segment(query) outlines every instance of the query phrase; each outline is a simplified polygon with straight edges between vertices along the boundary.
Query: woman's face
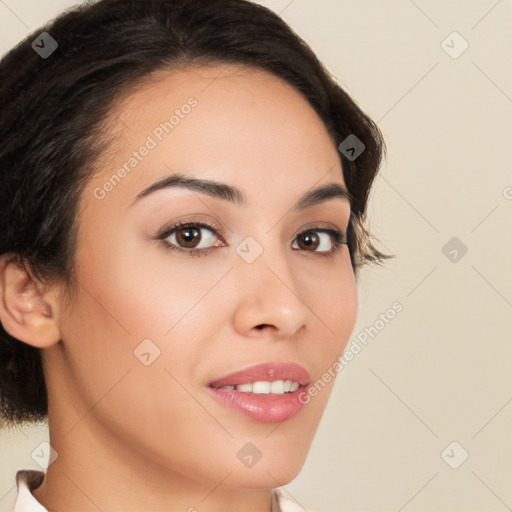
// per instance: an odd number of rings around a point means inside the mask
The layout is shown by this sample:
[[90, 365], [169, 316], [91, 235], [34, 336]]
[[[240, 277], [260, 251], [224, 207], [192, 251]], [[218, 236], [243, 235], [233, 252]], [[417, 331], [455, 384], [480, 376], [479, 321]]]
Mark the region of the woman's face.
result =
[[[353, 329], [357, 312], [357, 291], [347, 245], [338, 245], [326, 228], [346, 234], [350, 211], [349, 201], [338, 195], [295, 209], [302, 196], [328, 183], [345, 187], [338, 152], [319, 117], [298, 92], [274, 76], [258, 70], [229, 66], [210, 66], [167, 72], [127, 97], [113, 110], [112, 126], [119, 138], [99, 163], [101, 168], [84, 190], [77, 215], [76, 296], [60, 317], [64, 363], [49, 381], [52, 408], [60, 410], [61, 430], [78, 439], [82, 430], [102, 432], [103, 439], [115, 439], [115, 446], [187, 477], [217, 483], [229, 474], [223, 484], [249, 488], [273, 488], [291, 481], [301, 470], [333, 385], [333, 379], [309, 403], [298, 410], [296, 398], [255, 393], [242, 395], [248, 413], [217, 398], [240, 396], [244, 391], [212, 391], [208, 385], [233, 372], [262, 363], [295, 363], [305, 368], [313, 385], [338, 359]], [[245, 198], [243, 205], [229, 194], [213, 196], [199, 186], [192, 190], [183, 186], [147, 187], [178, 174], [186, 179], [207, 180], [238, 189]], [[171, 231], [174, 224], [184, 221], [195, 226]], [[276, 379], [246, 377], [246, 383]]]

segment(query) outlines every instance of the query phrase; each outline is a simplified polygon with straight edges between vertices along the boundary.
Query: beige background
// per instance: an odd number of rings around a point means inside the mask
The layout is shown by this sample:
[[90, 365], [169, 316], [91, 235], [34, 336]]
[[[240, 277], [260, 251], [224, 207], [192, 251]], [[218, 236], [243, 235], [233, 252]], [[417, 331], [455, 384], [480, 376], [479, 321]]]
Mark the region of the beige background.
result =
[[[280, 14], [309, 43], [340, 82], [381, 126], [388, 144], [388, 157], [374, 190], [370, 224], [387, 249], [398, 256], [384, 268], [364, 272], [360, 284], [360, 315], [352, 339], [371, 326], [398, 300], [404, 309], [370, 340], [341, 372], [302, 473], [285, 490], [305, 507], [320, 512], [349, 511], [401, 512], [428, 511], [504, 511], [512, 508], [512, 314], [512, 172], [511, 134], [512, 108], [512, 2], [504, 0], [445, 1], [441, 0], [269, 0], [262, 2]], [[2, 53], [74, 1], [0, 0], [0, 49]], [[0, 511], [8, 510], [15, 497], [14, 472], [21, 467], [39, 469], [29, 454], [47, 435], [45, 428], [0, 434]], [[453, 236], [469, 250], [454, 262], [442, 250]], [[457, 59], [450, 56], [462, 48], [463, 40], [449, 34], [456, 30], [470, 46]], [[459, 463], [464, 449], [470, 457], [456, 470], [449, 466]], [[448, 449], [444, 458], [440, 454], [454, 441], [460, 444]]]

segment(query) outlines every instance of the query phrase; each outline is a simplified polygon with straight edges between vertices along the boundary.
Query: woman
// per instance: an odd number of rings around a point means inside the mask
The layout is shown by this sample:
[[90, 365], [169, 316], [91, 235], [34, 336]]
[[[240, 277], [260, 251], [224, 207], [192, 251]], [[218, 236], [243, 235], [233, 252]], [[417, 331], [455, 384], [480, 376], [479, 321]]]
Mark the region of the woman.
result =
[[[12, 425], [48, 420], [51, 445], [39, 452], [50, 459], [47, 471], [17, 471], [18, 496], [15, 510], [86, 511], [295, 511], [279, 488], [294, 479], [302, 467], [334, 383], [336, 363], [354, 327], [357, 313], [357, 271], [367, 262], [381, 263], [387, 256], [374, 247], [364, 223], [370, 189], [379, 167], [383, 145], [379, 130], [329, 75], [306, 44], [272, 11], [244, 0], [105, 0], [76, 7], [30, 35], [0, 61], [1, 148], [0, 330], [0, 392], [3, 417]], [[321, 380], [321, 391], [310, 391]]]

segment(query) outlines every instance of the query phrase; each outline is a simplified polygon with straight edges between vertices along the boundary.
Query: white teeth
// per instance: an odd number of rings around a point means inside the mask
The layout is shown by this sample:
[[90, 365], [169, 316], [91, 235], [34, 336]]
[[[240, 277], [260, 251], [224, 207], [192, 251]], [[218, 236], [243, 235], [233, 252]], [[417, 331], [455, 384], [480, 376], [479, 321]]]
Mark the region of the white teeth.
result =
[[299, 387], [299, 383], [288, 380], [277, 380], [272, 382], [266, 381], [257, 381], [253, 383], [246, 383], [235, 386], [223, 386], [218, 389], [231, 390], [237, 389], [235, 390], [247, 393], [262, 394], [270, 394], [281, 395], [290, 392], [296, 391]]
[[253, 393], [258, 394], [269, 394], [270, 392], [271, 387], [271, 383], [267, 381], [257, 381], [252, 384], [253, 389], [252, 390]]
[[270, 386], [270, 392], [273, 394], [284, 394], [284, 382], [281, 380], [277, 381], [273, 381]]

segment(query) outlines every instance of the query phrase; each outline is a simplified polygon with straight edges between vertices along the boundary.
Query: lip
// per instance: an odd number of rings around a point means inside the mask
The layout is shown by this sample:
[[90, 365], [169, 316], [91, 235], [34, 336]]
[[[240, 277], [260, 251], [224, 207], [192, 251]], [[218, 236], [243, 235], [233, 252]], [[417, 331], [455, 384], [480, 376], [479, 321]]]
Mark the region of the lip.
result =
[[217, 388], [230, 385], [235, 386], [241, 384], [259, 381], [290, 380], [298, 382], [302, 386], [307, 385], [311, 380], [309, 372], [301, 365], [294, 363], [264, 363], [259, 365], [251, 366], [230, 374], [214, 381], [209, 384], [210, 387]]
[[[303, 367], [294, 363], [267, 363], [243, 369], [216, 380], [206, 387], [207, 391], [224, 405], [244, 415], [254, 421], [265, 423], [280, 423], [293, 417], [306, 405], [299, 399], [311, 381], [310, 373]], [[235, 390], [218, 389], [223, 386], [235, 386], [239, 384], [250, 383], [258, 381], [272, 381], [274, 380], [291, 380], [299, 383], [299, 388], [293, 392], [286, 393], [281, 395], [247, 393]]]

